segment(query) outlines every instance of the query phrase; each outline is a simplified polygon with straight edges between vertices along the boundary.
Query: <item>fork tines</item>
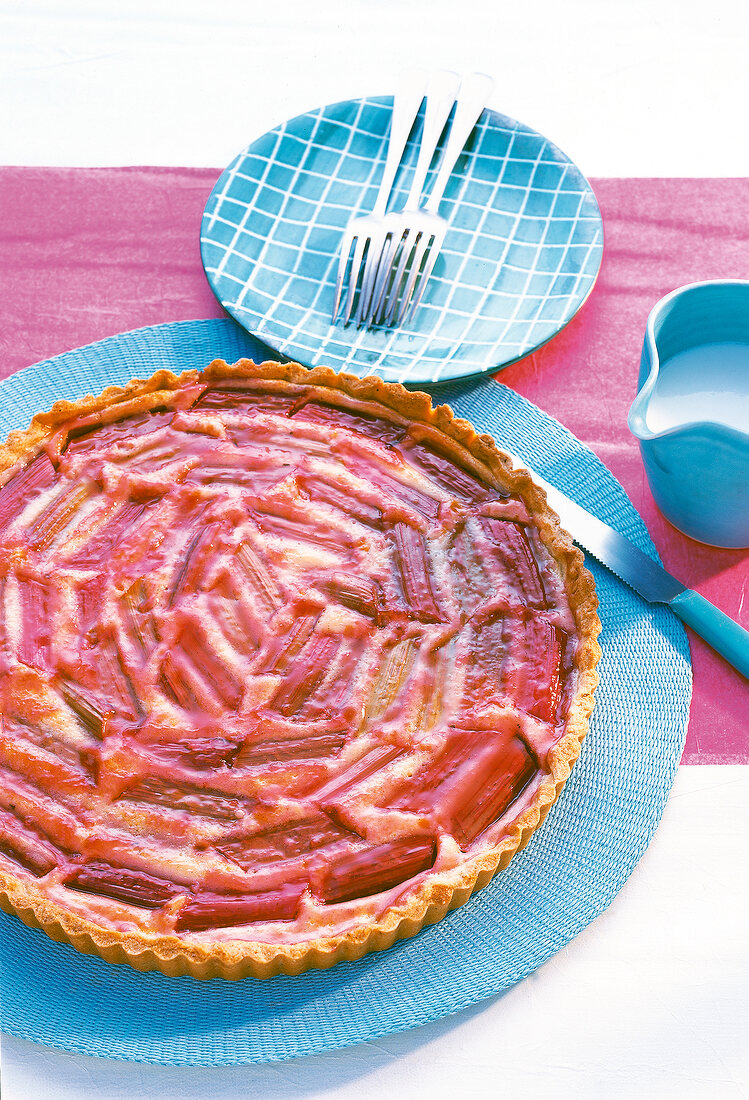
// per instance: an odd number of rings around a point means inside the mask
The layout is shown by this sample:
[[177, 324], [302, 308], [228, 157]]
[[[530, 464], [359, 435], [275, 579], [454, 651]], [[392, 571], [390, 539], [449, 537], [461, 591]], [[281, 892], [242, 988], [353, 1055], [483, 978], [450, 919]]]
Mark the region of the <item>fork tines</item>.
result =
[[[453, 72], [441, 71], [433, 75], [425, 92], [423, 76], [410, 75], [395, 97], [387, 159], [375, 206], [370, 214], [352, 220], [345, 230], [341, 246], [333, 320], [338, 316], [347, 268], [348, 282], [342, 321], [347, 325], [355, 311], [357, 327], [400, 325], [419, 305], [446, 236], [447, 222], [437, 212], [454, 166], [482, 112], [493, 83], [490, 77], [475, 72], [462, 80]], [[395, 175], [425, 93], [427, 101], [418, 157], [409, 194], [401, 211], [387, 211]], [[439, 168], [427, 201], [422, 205], [426, 175], [437, 151]], [[452, 114], [447, 140], [440, 150], [440, 139]]]

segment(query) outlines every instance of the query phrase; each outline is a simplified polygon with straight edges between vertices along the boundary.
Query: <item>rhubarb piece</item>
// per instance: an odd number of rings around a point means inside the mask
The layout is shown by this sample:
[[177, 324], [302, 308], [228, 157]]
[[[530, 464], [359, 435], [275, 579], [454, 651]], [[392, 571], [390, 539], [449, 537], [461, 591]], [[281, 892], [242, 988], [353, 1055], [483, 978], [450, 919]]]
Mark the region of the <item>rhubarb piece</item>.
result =
[[243, 572], [250, 582], [253, 590], [257, 594], [267, 613], [271, 615], [282, 606], [282, 596], [277, 584], [272, 575], [258, 553], [248, 542], [239, 545], [236, 555], [236, 559]]
[[198, 590], [200, 582], [201, 574], [205, 567], [205, 554], [212, 545], [219, 531], [218, 523], [211, 523], [200, 529], [190, 542], [169, 597], [168, 607], [172, 607], [184, 592], [192, 593]]
[[423, 684], [423, 694], [420, 701], [419, 711], [416, 723], [416, 730], [429, 731], [435, 728], [443, 718], [446, 688], [450, 681], [452, 660], [455, 648], [455, 639], [451, 639], [435, 653], [431, 653], [431, 660], [426, 663], [427, 672]]
[[457, 465], [453, 459], [444, 457], [431, 446], [421, 443], [411, 443], [407, 451], [408, 458], [426, 473], [436, 486], [453, 497], [467, 503], [474, 503], [486, 500], [490, 493], [489, 488], [467, 470]]
[[137, 523], [150, 503], [126, 501], [115, 513], [94, 535], [81, 546], [69, 560], [69, 565], [74, 568], [85, 569], [99, 569], [105, 564], [129, 532]]
[[403, 597], [409, 613], [421, 622], [432, 623], [444, 621], [433, 592], [428, 549], [421, 532], [405, 523], [397, 523], [392, 526], [391, 533], [394, 560]]
[[404, 755], [405, 750], [397, 745], [375, 745], [342, 773], [335, 776], [316, 792], [313, 799], [324, 808], [334, 799], [338, 799], [366, 781], [396, 759]]
[[153, 617], [147, 612], [150, 605], [150, 597], [145, 579], [141, 577], [136, 580], [125, 593], [123, 597], [127, 608], [130, 626], [143, 655], [146, 659], [150, 656], [158, 642], [158, 636]]
[[270, 502], [264, 502], [262, 511], [257, 511], [254, 518], [261, 530], [265, 533], [303, 543], [338, 554], [352, 547], [351, 539], [345, 532], [331, 528], [323, 529], [319, 526], [312, 527], [306, 519], [294, 519], [286, 515], [280, 515], [268, 510]]
[[339, 856], [326, 870], [321, 887], [322, 898], [328, 904], [337, 904], [377, 894], [401, 885], [433, 866], [436, 856], [436, 844], [432, 838], [417, 837], [401, 839], [352, 853]]
[[98, 740], [102, 740], [106, 734], [107, 723], [116, 713], [115, 708], [100, 709], [96, 702], [67, 680], [61, 679], [59, 683], [60, 693], [65, 701], [86, 729]]
[[21, 823], [16, 816], [0, 809], [0, 852], [8, 858], [38, 878], [43, 876], [56, 867], [63, 857], [63, 853], [46, 837], [38, 830]]
[[319, 616], [315, 615], [300, 615], [294, 619], [287, 634], [277, 634], [271, 637], [267, 650], [256, 666], [255, 670], [257, 674], [264, 674], [268, 673], [277, 674], [285, 672], [309, 641], [312, 635]]
[[328, 719], [332, 720], [340, 717], [349, 702], [356, 683], [359, 663], [367, 647], [363, 637], [346, 638], [338, 649], [334, 672], [327, 680], [322, 690], [311, 700], [306, 712], [310, 718]]
[[0, 745], [12, 744], [16, 752], [23, 752], [23, 741], [29, 742], [50, 755], [54, 760], [62, 763], [81, 776], [91, 785], [95, 785], [98, 771], [98, 752], [88, 749], [79, 749], [55, 736], [48, 728], [34, 724], [26, 719], [15, 722], [6, 716], [0, 715]]
[[341, 571], [335, 571], [321, 586], [324, 591], [340, 603], [362, 615], [374, 619], [378, 624], [382, 616], [382, 591], [378, 583], [367, 577], [348, 574]]
[[149, 778], [127, 788], [120, 797], [125, 800], [155, 805], [171, 811], [182, 811], [187, 813], [218, 820], [235, 821], [241, 817], [242, 807], [242, 799], [220, 792], [186, 784], [171, 784], [159, 778]]
[[276, 890], [261, 893], [237, 895], [204, 893], [198, 894], [181, 909], [177, 917], [175, 928], [176, 932], [199, 932], [214, 928], [270, 921], [291, 921], [296, 917], [302, 896], [306, 889], [306, 882], [285, 884]]
[[210, 608], [215, 622], [237, 653], [245, 655], [249, 652], [256, 653], [266, 630], [265, 625], [266, 618], [264, 612], [256, 608], [236, 578], [228, 574], [218, 578], [211, 588]]
[[389, 445], [394, 445], [402, 441], [406, 434], [407, 428], [388, 420], [359, 411], [355, 413], [335, 405], [330, 405], [317, 400], [306, 400], [291, 413], [295, 420], [302, 420], [320, 424], [330, 424], [336, 429], [344, 428], [359, 435], [380, 441]]
[[525, 603], [530, 606], [544, 609], [547, 605], [546, 598], [540, 573], [523, 526], [517, 523], [484, 516], [480, 520], [481, 526], [505, 575], [512, 579], [518, 585]]
[[199, 710], [198, 700], [190, 684], [187, 680], [183, 669], [173, 655], [166, 653], [161, 662], [159, 684], [165, 695], [173, 701], [184, 710]]
[[228, 839], [214, 846], [217, 851], [247, 872], [259, 865], [294, 859], [345, 840], [360, 840], [356, 835], [334, 823], [326, 814], [321, 814], [258, 832], [250, 836]]
[[466, 848], [471, 844], [492, 824], [505, 814], [530, 782], [537, 770], [537, 765], [520, 739], [513, 739], [505, 748], [500, 758], [496, 760], [494, 770], [479, 787], [466, 790], [462, 802], [454, 806], [451, 830], [461, 847]]
[[381, 470], [367, 470], [367, 475], [377, 489], [385, 493], [397, 505], [404, 505], [409, 509], [425, 519], [430, 523], [434, 523], [439, 517], [442, 502], [412, 486], [407, 484]]
[[79, 427], [75, 425], [68, 428], [66, 445], [63, 450], [66, 457], [105, 451], [122, 442], [158, 431], [169, 424], [174, 414], [170, 409], [166, 411], [162, 407], [142, 414], [126, 417], [105, 425], [91, 424], [86, 417]]
[[543, 686], [538, 699], [528, 713], [548, 722], [554, 721], [558, 714], [564, 691], [562, 668], [563, 657], [566, 646], [567, 634], [558, 628], [547, 623], [535, 622], [536, 627], [544, 636], [542, 672], [539, 679]]
[[100, 575], [78, 585], [76, 591], [81, 636], [84, 647], [90, 648], [96, 645], [98, 641], [98, 633], [97, 626], [103, 607], [105, 596], [105, 586]]
[[[7, 625], [7, 614], [5, 606], [5, 598], [7, 582], [6, 578], [0, 574], [0, 677], [7, 673], [11, 664], [11, 652], [12, 648], [10, 642]], [[0, 723], [2, 720], [2, 713], [0, 710]]]
[[[4, 717], [0, 723], [0, 758], [16, 775], [23, 776], [38, 790], [58, 794], [90, 794], [96, 775], [96, 762], [88, 759], [88, 754], [80, 753], [75, 749], [30, 723], [24, 722], [17, 724]], [[34, 747], [43, 750], [43, 754], [33, 751]]]
[[185, 889], [170, 881], [158, 878], [144, 872], [115, 866], [99, 861], [93, 861], [75, 868], [63, 881], [63, 885], [71, 889], [101, 896], [141, 908], [150, 909], [160, 908], [179, 895], [185, 893]]
[[205, 411], [211, 411], [235, 413], [245, 416], [252, 416], [258, 413], [287, 414], [294, 404], [295, 397], [284, 394], [275, 394], [268, 390], [239, 382], [234, 385], [212, 386], [206, 390], [193, 407]]
[[567, 639], [565, 632], [543, 619], [532, 619], [525, 622], [517, 640], [518, 652], [522, 653], [522, 659], [515, 661], [512, 669], [507, 674], [506, 689], [519, 707], [531, 715], [548, 722], [556, 721], [564, 690], [562, 665]]
[[251, 462], [246, 451], [239, 451], [235, 454], [228, 454], [204, 463], [190, 471], [185, 478], [187, 482], [209, 487], [233, 487], [252, 492], [255, 496], [260, 496], [272, 489], [290, 473], [291, 466], [287, 464], [278, 465], [256, 460], [254, 455]]
[[314, 734], [303, 738], [291, 739], [266, 740], [245, 745], [241, 750], [236, 760], [236, 767], [249, 767], [300, 760], [314, 760], [334, 757], [338, 755], [348, 740], [344, 731], [339, 732]]
[[0, 537], [7, 529], [31, 501], [51, 487], [55, 478], [55, 469], [46, 454], [41, 454], [31, 460], [27, 466], [17, 473], [0, 488]]
[[[129, 466], [136, 470], [146, 466], [146, 473], [153, 471], [160, 471], [180, 456], [187, 447], [183, 434], [179, 432], [174, 432], [168, 428], [154, 434], [151, 439], [143, 439], [127, 451], [112, 457], [113, 460], [124, 466]], [[189, 457], [188, 451], [183, 457]]]
[[18, 583], [21, 609], [22, 629], [17, 652], [19, 661], [32, 667], [44, 670], [50, 662], [51, 644], [51, 631], [49, 590], [46, 584], [32, 578], [19, 578]]
[[495, 582], [488, 577], [470, 533], [469, 525], [462, 520], [456, 527], [449, 541], [448, 552], [453, 581], [452, 589], [462, 610], [469, 616], [473, 614], [480, 603], [495, 594]]
[[242, 699], [243, 689], [232, 670], [226, 666], [212, 649], [201, 627], [188, 625], [181, 632], [178, 639], [178, 645], [204, 679], [214, 690], [222, 702], [229, 708], [236, 711]]
[[510, 495], [501, 497], [494, 497], [483, 504], [481, 511], [483, 515], [503, 520], [510, 520], [524, 526], [531, 524], [532, 520], [525, 502], [519, 496]]
[[209, 737], [207, 738], [190, 738], [178, 743], [159, 742], [150, 746], [155, 755], [161, 759], [168, 760], [200, 771], [205, 770], [213, 771], [222, 768], [232, 768], [240, 748], [239, 742], [222, 737]]
[[383, 717], [399, 696], [413, 669], [419, 649], [418, 639], [408, 638], [395, 644], [385, 651], [379, 672], [373, 686], [370, 696], [365, 705], [363, 727], [370, 726]]
[[298, 483], [311, 500], [322, 503], [340, 512], [347, 520], [352, 518], [360, 523], [378, 531], [382, 525], [382, 513], [379, 508], [361, 500], [350, 490], [304, 473], [298, 477]]
[[395, 803], [396, 807], [417, 813], [431, 814], [453, 834], [463, 849], [471, 845], [486, 829], [503, 815], [520, 795], [537, 771], [537, 764], [520, 738], [488, 732], [453, 729], [444, 748], [406, 784], [407, 791]]
[[506, 625], [503, 616], [495, 616], [471, 624], [466, 662], [466, 673], [464, 687], [463, 707], [483, 706], [487, 704], [500, 702], [504, 696], [503, 674], [507, 652], [507, 631], [513, 628]]
[[78, 761], [71, 764], [61, 758], [34, 754], [20, 744], [10, 743], [5, 739], [0, 742], [0, 760], [8, 766], [8, 771], [18, 777], [23, 777], [25, 784], [33, 788], [37, 796], [43, 794], [52, 796], [63, 802], [70, 796], [77, 798], [82, 795], [89, 796], [92, 791], [92, 779], [81, 768]]
[[107, 694], [114, 695], [115, 700], [119, 700], [120, 708], [125, 716], [133, 720], [144, 717], [140, 700], [122, 659], [118, 644], [114, 639], [104, 637], [99, 640], [99, 644], [95, 652], [96, 669], [101, 683], [107, 685]]
[[30, 528], [29, 537], [29, 546], [36, 551], [43, 551], [72, 524], [77, 514], [86, 502], [96, 494], [98, 488], [90, 482], [80, 483], [76, 482], [63, 489], [43, 510]]
[[[478, 732], [451, 729], [444, 747], [413, 776], [405, 782], [405, 793], [396, 799], [393, 806], [416, 813], [431, 813], [446, 800], [446, 792], [461, 782], [461, 775], [468, 773], [469, 784], [473, 784], [472, 765], [478, 766], [482, 748], [486, 749], [486, 737]], [[469, 788], [471, 794], [476, 793], [480, 787], [475, 784]]]
[[282, 421], [264, 423], [244, 418], [238, 423], [233, 419], [226, 423], [226, 439], [243, 454], [247, 455], [251, 463], [269, 471], [273, 465], [277, 469], [283, 469], [286, 475], [297, 470], [298, 466], [307, 464], [309, 457], [329, 457], [329, 442], [289, 431], [287, 422]]
[[286, 717], [292, 717], [300, 713], [322, 684], [331, 668], [341, 644], [341, 638], [327, 634], [314, 634], [299, 655], [279, 686], [270, 703], [270, 707]]

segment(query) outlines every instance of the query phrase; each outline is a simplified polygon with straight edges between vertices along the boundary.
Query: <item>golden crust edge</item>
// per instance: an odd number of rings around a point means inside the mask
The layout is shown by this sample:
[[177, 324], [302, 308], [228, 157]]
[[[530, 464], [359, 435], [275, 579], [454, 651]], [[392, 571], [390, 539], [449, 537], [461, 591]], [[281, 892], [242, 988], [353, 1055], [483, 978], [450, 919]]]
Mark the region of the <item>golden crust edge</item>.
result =
[[315, 941], [281, 945], [250, 941], [235, 944], [186, 944], [178, 936], [123, 935], [109, 932], [34, 893], [12, 875], [0, 871], [0, 907], [59, 942], [66, 942], [82, 953], [96, 955], [113, 964], [126, 963], [141, 971], [158, 970], [167, 975], [235, 980], [300, 974], [311, 968], [324, 969], [344, 960], [350, 961], [414, 935], [466, 901], [508, 865], [513, 856], [525, 847], [561, 792], [586, 736], [598, 679], [596, 668], [601, 652], [597, 639], [601, 629], [593, 580], [582, 555], [547, 503], [545, 494], [526, 471], [516, 468], [491, 437], [477, 432], [469, 422], [456, 417], [448, 405], [434, 405], [429, 395], [375, 377], [359, 378], [324, 367], [307, 368], [295, 363], [239, 361], [231, 365], [217, 358], [201, 372], [158, 370], [147, 379], [137, 379], [73, 401], [59, 400], [49, 411], [36, 414], [27, 429], [12, 431], [0, 449], [0, 478], [31, 452], [40, 452], [60, 427], [69, 420], [100, 413], [100, 424], [154, 408], [182, 388], [231, 378], [270, 379], [287, 383], [321, 386], [357, 400], [376, 403], [410, 420], [420, 422], [441, 432], [489, 469], [503, 487], [522, 496], [544, 543], [563, 572], [566, 590], [581, 642], [574, 660], [579, 682], [568, 713], [566, 734], [549, 752], [549, 776], [540, 786], [532, 803], [513, 824], [510, 832], [499, 844], [454, 870], [426, 879], [404, 905], [391, 907], [377, 923]]

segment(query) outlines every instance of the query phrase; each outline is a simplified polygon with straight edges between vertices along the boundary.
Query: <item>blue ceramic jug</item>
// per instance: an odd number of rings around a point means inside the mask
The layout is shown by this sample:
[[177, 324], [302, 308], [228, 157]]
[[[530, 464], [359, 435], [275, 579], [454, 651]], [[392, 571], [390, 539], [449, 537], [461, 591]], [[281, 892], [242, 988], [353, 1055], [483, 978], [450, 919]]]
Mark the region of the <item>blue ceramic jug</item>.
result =
[[691, 537], [714, 546], [732, 548], [749, 547], [749, 281], [727, 280], [696, 283], [679, 288], [660, 300], [649, 315], [642, 353], [637, 394], [628, 417], [629, 430], [637, 437], [653, 497], [662, 513], [676, 528]]

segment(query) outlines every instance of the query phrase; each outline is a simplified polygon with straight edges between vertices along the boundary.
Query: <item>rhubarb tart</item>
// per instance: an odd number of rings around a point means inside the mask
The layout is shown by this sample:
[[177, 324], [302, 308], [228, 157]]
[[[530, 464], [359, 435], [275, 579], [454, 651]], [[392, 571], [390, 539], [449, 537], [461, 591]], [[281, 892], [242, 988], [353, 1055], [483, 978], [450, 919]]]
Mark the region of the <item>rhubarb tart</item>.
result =
[[599, 625], [592, 577], [527, 473], [515, 470], [493, 441], [427, 398], [400, 386], [287, 364], [215, 361], [202, 372], [164, 372], [74, 403], [60, 402], [10, 437], [0, 456], [0, 905], [49, 935], [113, 962], [204, 978], [293, 974], [388, 947], [466, 901], [522, 848], [556, 799], [580, 750], [594, 701]]

